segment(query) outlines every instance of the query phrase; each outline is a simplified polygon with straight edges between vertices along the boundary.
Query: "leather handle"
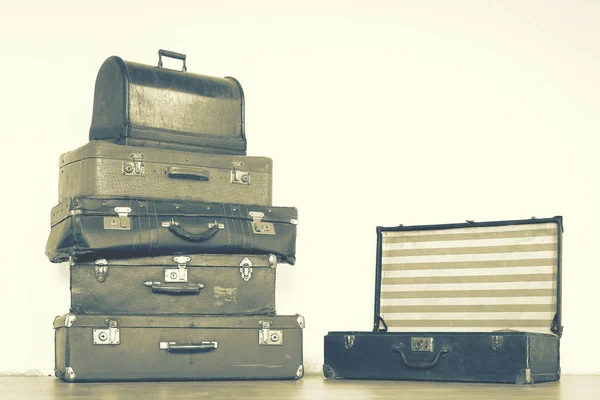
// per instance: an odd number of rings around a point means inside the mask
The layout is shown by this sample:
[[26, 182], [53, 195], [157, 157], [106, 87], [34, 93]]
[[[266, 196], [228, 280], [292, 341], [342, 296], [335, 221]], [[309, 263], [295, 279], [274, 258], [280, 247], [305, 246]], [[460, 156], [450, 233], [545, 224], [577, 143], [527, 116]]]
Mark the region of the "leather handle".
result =
[[186, 55], [184, 54], [171, 51], [167, 50], [160, 49], [158, 52], [159, 58], [158, 66], [159, 68], [163, 67], [162, 56], [181, 60], [183, 61], [183, 66], [182, 70], [183, 72], [187, 71], [186, 60]]
[[439, 361], [441, 357], [447, 355], [450, 351], [450, 349], [444, 346], [440, 350], [432, 361], [426, 362], [413, 362], [409, 361], [400, 346], [395, 346], [393, 349], [394, 354], [399, 355], [406, 366], [411, 369], [424, 370], [433, 368]]
[[145, 282], [144, 285], [151, 288], [153, 293], [172, 294], [199, 294], [202, 289], [204, 288], [204, 284], [165, 284], [158, 282]]
[[159, 349], [166, 350], [170, 353], [189, 353], [206, 352], [218, 349], [218, 342], [214, 341], [203, 341], [196, 344], [193, 343], [189, 344], [178, 344], [175, 342], [160, 342]]
[[167, 167], [167, 173], [169, 178], [192, 179], [202, 181], [208, 181], [210, 177], [209, 171], [204, 169], [193, 167], [179, 167], [176, 166], [172, 167]]
[[218, 224], [214, 225], [210, 228], [203, 232], [199, 234], [194, 234], [188, 231], [176, 223], [171, 223], [168, 227], [169, 231], [181, 238], [187, 241], [194, 242], [200, 242], [205, 241], [211, 238], [218, 232], [219, 228]]

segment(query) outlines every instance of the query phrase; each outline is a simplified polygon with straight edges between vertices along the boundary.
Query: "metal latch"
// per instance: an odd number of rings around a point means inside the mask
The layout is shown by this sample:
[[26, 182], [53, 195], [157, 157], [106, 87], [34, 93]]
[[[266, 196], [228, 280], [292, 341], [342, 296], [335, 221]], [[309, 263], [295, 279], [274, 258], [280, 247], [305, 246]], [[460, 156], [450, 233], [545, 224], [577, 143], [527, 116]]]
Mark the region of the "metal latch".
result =
[[431, 337], [412, 337], [411, 340], [411, 351], [416, 352], [433, 352], [433, 338]]
[[283, 330], [271, 330], [270, 328], [273, 321], [258, 321], [261, 326], [261, 330], [259, 332], [259, 345], [279, 345], [279, 346], [283, 345]]
[[100, 282], [104, 282], [106, 279], [108, 272], [108, 261], [105, 259], [99, 259], [95, 261], [95, 267], [94, 267], [96, 279]]
[[116, 345], [120, 344], [120, 333], [117, 321], [108, 319], [106, 321], [108, 328], [106, 329], [93, 329], [93, 345]]
[[231, 179], [231, 183], [235, 184], [250, 185], [250, 172], [241, 170], [243, 164], [240, 162], [233, 162], [232, 164]]
[[252, 267], [253, 265], [251, 261], [246, 257], [241, 261], [240, 266], [240, 273], [242, 278], [245, 282], [249, 281], [252, 275]]
[[353, 346], [355, 338], [355, 335], [345, 335], [344, 338], [344, 345], [345, 349], [349, 349]]
[[491, 338], [491, 344], [493, 351], [497, 351], [501, 349], [503, 344], [503, 336], [499, 335], [492, 335]]
[[252, 217], [253, 221], [252, 223], [253, 233], [257, 234], [270, 235], [276, 235], [274, 224], [270, 222], [263, 222], [261, 218], [264, 218], [264, 212], [259, 212], [251, 211], [248, 216]]
[[170, 269], [168, 268], [164, 270], [164, 280], [169, 283], [176, 282], [188, 282], [187, 269], [187, 264], [191, 259], [187, 256], [175, 256], [174, 261], [178, 263], [178, 268], [174, 269], [172, 268]]
[[130, 176], [144, 176], [144, 172], [145, 168], [143, 160], [145, 158], [143, 154], [131, 153], [130, 158], [134, 161], [122, 161], [122, 171], [123, 175]]
[[131, 207], [115, 207], [114, 210], [117, 213], [118, 217], [104, 217], [104, 229], [117, 230], [131, 230], [131, 221], [128, 215], [131, 211]]

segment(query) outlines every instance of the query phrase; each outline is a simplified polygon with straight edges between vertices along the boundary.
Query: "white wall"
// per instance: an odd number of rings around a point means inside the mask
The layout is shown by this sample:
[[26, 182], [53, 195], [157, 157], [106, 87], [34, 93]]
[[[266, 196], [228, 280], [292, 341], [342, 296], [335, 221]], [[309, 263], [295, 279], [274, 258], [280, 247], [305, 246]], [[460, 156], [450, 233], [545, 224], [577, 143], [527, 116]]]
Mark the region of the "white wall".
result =
[[2, 166], [2, 288], [0, 292], [3, 326], [0, 332], [0, 373], [51, 373], [53, 366], [53, 317], [68, 310], [68, 267], [49, 263], [44, 254], [50, 210], [57, 200], [58, 155], [87, 142], [96, 72], [105, 58], [112, 55], [154, 65], [159, 47], [187, 53], [189, 71], [218, 76], [232, 75], [240, 80], [246, 92], [248, 154], [273, 157], [275, 169], [274, 204], [298, 206], [300, 214], [297, 266], [278, 268], [277, 297], [279, 314], [300, 312], [306, 316], [305, 360], [313, 370], [322, 365], [322, 339], [328, 330], [371, 330], [376, 226], [525, 218], [565, 216], [562, 365], [564, 373], [599, 373], [600, 348], [593, 342], [600, 326], [597, 314], [600, 267], [597, 260], [599, 214], [599, 144], [600, 5], [585, 1], [422, 1], [305, 1], [291, 3], [275, 1], [185, 1], [93, 2], [31, 2], [27, 5], [0, 6]]

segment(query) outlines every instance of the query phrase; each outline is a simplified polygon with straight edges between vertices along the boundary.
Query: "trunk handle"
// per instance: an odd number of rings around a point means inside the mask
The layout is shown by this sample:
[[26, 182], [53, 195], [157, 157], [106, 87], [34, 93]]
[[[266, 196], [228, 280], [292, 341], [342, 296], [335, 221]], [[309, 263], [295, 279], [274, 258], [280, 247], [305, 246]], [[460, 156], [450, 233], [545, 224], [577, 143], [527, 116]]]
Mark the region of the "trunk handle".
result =
[[402, 343], [399, 345], [395, 345], [393, 348], [393, 353], [396, 355], [400, 355], [404, 364], [409, 368], [412, 369], [424, 370], [433, 368], [439, 361], [441, 357], [445, 357], [449, 354], [450, 350], [447, 346], [442, 346], [441, 348], [433, 360], [429, 362], [412, 362], [408, 360], [402, 349], [404, 347]]
[[178, 344], [175, 342], [160, 342], [158, 347], [162, 350], [166, 350], [170, 353], [189, 353], [206, 352], [218, 349], [218, 343], [215, 341], [203, 341], [196, 344]]
[[183, 72], [187, 71], [186, 60], [186, 55], [184, 54], [171, 51], [167, 50], [159, 49], [158, 53], [159, 57], [158, 68], [162, 68], [163, 67], [162, 56], [181, 60], [183, 61], [183, 65], [182, 70]]
[[202, 289], [204, 288], [204, 284], [174, 284], [170, 285], [159, 282], [145, 282], [144, 285], [152, 289], [152, 293], [177, 294], [199, 294]]
[[167, 173], [169, 178], [192, 179], [202, 181], [208, 181], [210, 177], [209, 171], [204, 169], [193, 167], [174, 167], [172, 166], [167, 168]]
[[201, 242], [206, 241], [211, 238], [217, 233], [220, 228], [218, 224], [212, 226], [204, 232], [198, 234], [194, 234], [188, 231], [172, 219], [168, 224], [168, 230], [177, 236], [187, 241], [192, 242]]

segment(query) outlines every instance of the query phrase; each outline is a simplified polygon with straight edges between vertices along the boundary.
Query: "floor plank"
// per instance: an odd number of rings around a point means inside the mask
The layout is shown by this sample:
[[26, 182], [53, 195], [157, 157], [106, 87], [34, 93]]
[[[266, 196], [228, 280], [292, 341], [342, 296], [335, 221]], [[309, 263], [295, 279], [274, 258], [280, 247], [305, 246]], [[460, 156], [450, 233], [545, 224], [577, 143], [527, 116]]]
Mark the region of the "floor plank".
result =
[[175, 382], [82, 383], [70, 384], [51, 377], [0, 377], [0, 399], [120, 399], [221, 399], [226, 398], [230, 400], [251, 399], [346, 399], [352, 398], [369, 399], [407, 399], [430, 400], [443, 398], [467, 400], [484, 398], [488, 400], [501, 399], [526, 399], [530, 400], [565, 399], [600, 399], [600, 376], [587, 376], [571, 375], [563, 376], [561, 381], [534, 385], [490, 384], [392, 381], [326, 380], [317, 375], [310, 375], [299, 381]]

